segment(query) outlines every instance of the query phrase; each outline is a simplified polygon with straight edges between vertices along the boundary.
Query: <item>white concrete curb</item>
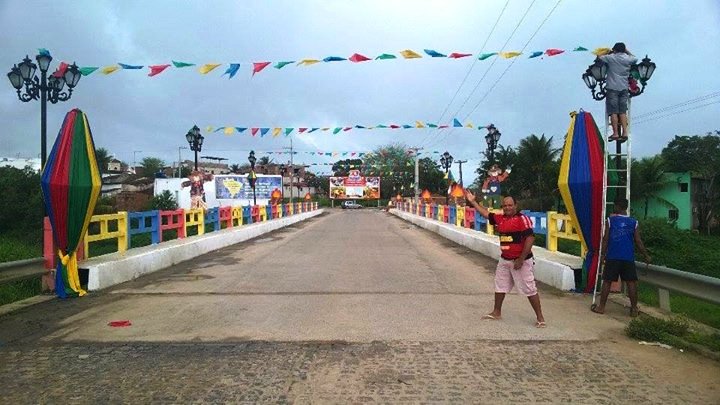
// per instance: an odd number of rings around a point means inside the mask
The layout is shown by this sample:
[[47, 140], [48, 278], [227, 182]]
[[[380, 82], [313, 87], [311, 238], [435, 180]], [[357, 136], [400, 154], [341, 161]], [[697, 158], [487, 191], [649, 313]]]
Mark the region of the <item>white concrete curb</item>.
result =
[[80, 263], [80, 267], [89, 269], [88, 289], [92, 291], [109, 287], [176, 264], [196, 257], [206, 253], [226, 247], [322, 214], [323, 209], [312, 211], [272, 220], [209, 233], [201, 236], [196, 236], [164, 242], [160, 244], [131, 249], [123, 253], [116, 253], [95, 257]]
[[[498, 237], [473, 230], [459, 227], [391, 208], [390, 213], [452, 241], [494, 259], [499, 259], [500, 253]], [[580, 268], [582, 264], [582, 259], [578, 257], [559, 252], [551, 252], [543, 248], [535, 246], [532, 251], [535, 258], [535, 278], [539, 281], [562, 290], [570, 290], [575, 288], [573, 268]]]

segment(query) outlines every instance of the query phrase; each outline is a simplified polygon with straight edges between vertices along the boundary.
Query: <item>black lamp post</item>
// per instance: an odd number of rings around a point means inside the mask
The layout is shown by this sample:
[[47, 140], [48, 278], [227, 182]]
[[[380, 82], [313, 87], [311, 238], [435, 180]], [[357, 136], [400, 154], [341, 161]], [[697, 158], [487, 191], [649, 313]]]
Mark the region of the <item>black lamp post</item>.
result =
[[[447, 151], [442, 154], [440, 159], [441, 163], [441, 165], [445, 170], [446, 174], [446, 178], [448, 178], [448, 173], [453, 161], [453, 157]], [[449, 202], [449, 193], [446, 193], [446, 206]]]
[[186, 135], [186, 139], [189, 145], [191, 150], [195, 152], [194, 159], [194, 167], [197, 172], [198, 168], [198, 152], [201, 152], [204, 138], [200, 132], [200, 129], [196, 125], [190, 129]]
[[[603, 100], [606, 96], [606, 91], [605, 87], [607, 78], [607, 64], [598, 57], [581, 76], [584, 82], [591, 92], [593, 98], [598, 101]], [[652, 76], [657, 65], [646, 55], [639, 64], [632, 65], [630, 69], [631, 77], [638, 76], [641, 88], [635, 92], [630, 91], [628, 96], [633, 97], [642, 94], [647, 83]], [[616, 169], [620, 169], [621, 163], [621, 143], [619, 140], [616, 144], [616, 160], [615, 158]], [[627, 184], [627, 179], [623, 179], [619, 177], [621, 183]], [[604, 119], [607, 120], [607, 113]], [[596, 87], [600, 88], [596, 92]], [[628, 126], [631, 121], [628, 120]]]
[[284, 165], [280, 167], [281, 179], [281, 190], [283, 198], [284, 198], [284, 179], [285, 175], [288, 171], [288, 167]]
[[[43, 170], [46, 162], [47, 136], [47, 100], [54, 104], [60, 101], [66, 101], [71, 98], [72, 92], [81, 77], [81, 72], [75, 63], [69, 66], [63, 64], [64, 70], [56, 70], [48, 79], [47, 74], [52, 57], [46, 52], [42, 52], [36, 56], [37, 65], [27, 56], [20, 63], [13, 66], [7, 75], [12, 85], [16, 90], [19, 100], [26, 102], [39, 99], [41, 103], [41, 170]], [[40, 70], [40, 78], [36, 74], [38, 66]], [[67, 84], [67, 91], [62, 90]]]
[[254, 151], [250, 151], [248, 158], [251, 168], [248, 178], [250, 185], [253, 191], [253, 205], [257, 205], [256, 202], [256, 182], [257, 176], [254, 170], [256, 161], [255, 153]]
[[488, 156], [490, 164], [494, 163], [494, 152], [498, 145], [500, 137], [501, 137], [501, 133], [493, 124], [489, 124], [487, 127], [488, 132], [485, 138], [487, 144]]

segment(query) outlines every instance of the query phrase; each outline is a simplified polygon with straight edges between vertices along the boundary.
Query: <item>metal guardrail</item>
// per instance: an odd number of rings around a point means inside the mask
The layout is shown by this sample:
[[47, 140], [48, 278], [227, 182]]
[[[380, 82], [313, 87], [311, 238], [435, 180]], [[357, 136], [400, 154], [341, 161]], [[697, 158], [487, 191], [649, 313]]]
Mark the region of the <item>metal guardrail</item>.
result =
[[702, 275], [686, 272], [662, 266], [636, 262], [640, 281], [654, 286], [658, 288], [659, 300], [659, 306], [663, 309], [670, 311], [670, 307], [669, 290], [712, 303], [720, 305], [720, 279]]
[[25, 279], [42, 276], [46, 271], [44, 265], [44, 258], [34, 258], [29, 259], [0, 263], [0, 284], [8, 283]]

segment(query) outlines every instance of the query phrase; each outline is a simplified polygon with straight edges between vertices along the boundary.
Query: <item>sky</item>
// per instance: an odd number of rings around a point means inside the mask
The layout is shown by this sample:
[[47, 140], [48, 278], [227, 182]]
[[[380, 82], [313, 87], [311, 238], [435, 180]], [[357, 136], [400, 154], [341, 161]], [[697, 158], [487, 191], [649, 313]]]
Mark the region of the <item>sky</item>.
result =
[[[47, 48], [54, 58], [51, 70], [61, 61], [99, 67], [120, 63], [148, 66], [176, 61], [225, 64], [204, 76], [196, 68], [170, 69], [155, 77], [147, 77], [148, 68], [103, 75], [98, 71], [81, 79], [69, 101], [48, 105], [48, 149], [52, 145], [66, 112], [77, 107], [87, 113], [96, 143], [127, 163], [157, 156], [169, 164], [179, 158], [192, 159], [184, 134], [192, 127], [332, 127], [352, 125], [413, 124], [416, 120], [446, 124], [454, 118], [477, 125], [493, 124], [502, 132], [501, 145], [514, 147], [529, 134], [552, 136], [556, 147], [561, 146], [573, 109], [591, 111], [602, 127], [603, 102], [594, 101], [580, 76], [595, 57], [588, 52], [569, 52], [554, 57], [526, 58], [535, 50], [609, 47], [622, 40], [637, 57], [649, 56], [658, 66], [643, 95], [632, 100], [631, 117], [639, 117], [631, 129], [633, 157], [656, 155], [675, 135], [702, 134], [720, 128], [720, 45], [720, 2], [715, 0], [665, 1], [570, 0], [414, 1], [206, 1], [0, 0], [0, 66], [8, 71], [26, 55], [34, 58], [38, 48]], [[249, 150], [279, 151], [293, 143], [296, 163], [323, 163], [343, 159], [342, 152], [368, 152], [393, 142], [422, 148], [423, 157], [434, 151], [448, 151], [457, 159], [469, 160], [463, 167], [465, 179], [471, 179], [485, 149], [484, 131], [467, 129], [441, 130], [414, 129], [408, 130], [353, 130], [333, 135], [331, 131], [278, 137], [207, 133], [201, 155], [225, 157], [229, 163], [246, 164]], [[40, 102], [21, 103], [7, 78], [0, 87], [0, 157], [38, 157], [40, 152]], [[251, 62], [348, 57], [356, 52], [371, 57], [409, 49], [424, 55], [423, 59], [320, 63], [306, 67], [293, 64], [280, 70], [270, 67], [252, 77]], [[473, 53], [522, 50], [526, 52], [516, 59], [430, 58], [422, 50]], [[222, 75], [229, 63], [242, 63], [239, 73], [232, 79]], [[338, 156], [312, 156], [309, 151], [338, 152]], [[271, 155], [274, 162], [284, 162], [288, 155]], [[328, 166], [315, 166], [316, 172], [328, 171]]]

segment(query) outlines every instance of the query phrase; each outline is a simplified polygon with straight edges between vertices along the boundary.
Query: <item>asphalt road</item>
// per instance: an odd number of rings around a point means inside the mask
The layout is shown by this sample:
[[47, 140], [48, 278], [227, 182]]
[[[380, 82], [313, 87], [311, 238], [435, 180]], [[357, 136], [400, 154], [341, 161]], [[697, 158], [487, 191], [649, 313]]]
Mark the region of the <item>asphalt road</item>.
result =
[[[51, 300], [0, 317], [0, 382], [3, 398], [14, 403], [63, 402], [301, 402], [474, 402], [478, 403], [539, 402], [608, 403], [635, 401], [678, 403], [720, 403], [720, 394], [712, 376], [720, 375], [718, 364], [685, 353], [638, 345], [621, 334], [627, 320], [621, 307], [611, 308], [607, 317], [588, 312], [589, 299], [541, 286], [541, 299], [548, 327], [537, 330], [527, 299], [512, 293], [506, 298], [502, 322], [479, 320], [492, 307], [494, 261], [378, 210], [334, 210], [300, 224], [210, 254], [105, 291], [68, 301]], [[109, 327], [109, 321], [130, 320], [131, 327]]]

